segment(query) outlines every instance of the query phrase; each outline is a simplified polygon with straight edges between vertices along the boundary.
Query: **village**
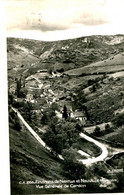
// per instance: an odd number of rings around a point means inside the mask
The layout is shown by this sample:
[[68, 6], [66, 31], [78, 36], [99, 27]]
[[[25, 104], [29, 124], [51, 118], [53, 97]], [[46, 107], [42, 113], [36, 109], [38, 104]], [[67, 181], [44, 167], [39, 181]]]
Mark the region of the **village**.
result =
[[[50, 107], [50, 105], [55, 104], [57, 105], [57, 110], [55, 110], [56, 116], [60, 119], [64, 118], [63, 117], [63, 107], [66, 106], [67, 108], [67, 113], [70, 119], [71, 118], [80, 121], [81, 125], [85, 126], [87, 121], [87, 117], [85, 111], [86, 110], [75, 109], [75, 111], [72, 107], [72, 103], [74, 99], [73, 96], [76, 95], [76, 94], [68, 89], [61, 86], [62, 81], [63, 77], [63, 74], [58, 72], [54, 72], [54, 71], [49, 74], [47, 69], [40, 69], [33, 75], [29, 76], [25, 79], [21, 74], [20, 80], [21, 84], [21, 88], [22, 90], [26, 89], [26, 91], [25, 98], [19, 97], [15, 97], [15, 101], [20, 103], [23, 102], [27, 103], [28, 102], [32, 104], [32, 113], [38, 116], [42, 114], [46, 108]], [[17, 82], [15, 78], [15, 82], [10, 86], [9, 91], [11, 94], [15, 94], [17, 89]], [[59, 79], [59, 85], [55, 82]]]

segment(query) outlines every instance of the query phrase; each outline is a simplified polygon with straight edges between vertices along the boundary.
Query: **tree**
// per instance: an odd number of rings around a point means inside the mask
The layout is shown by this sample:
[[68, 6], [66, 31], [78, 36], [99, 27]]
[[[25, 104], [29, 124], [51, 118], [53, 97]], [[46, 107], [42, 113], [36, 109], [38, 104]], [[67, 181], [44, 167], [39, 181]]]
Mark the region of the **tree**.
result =
[[47, 112], [43, 112], [43, 114], [41, 118], [41, 124], [46, 125], [48, 122], [48, 117]]
[[59, 107], [57, 103], [53, 102], [51, 105], [51, 109], [54, 111], [59, 110]]
[[30, 122], [32, 121], [32, 111], [31, 113], [32, 109], [32, 104], [29, 102], [27, 102], [26, 106], [25, 104], [25, 109], [24, 110], [26, 119]]
[[23, 87], [25, 87], [25, 77], [23, 77]]
[[52, 74], [52, 68], [51, 67], [48, 69], [48, 72], [51, 76]]
[[27, 93], [27, 89], [23, 88], [21, 88], [19, 92], [19, 97], [22, 98], [26, 98]]
[[76, 123], [75, 127], [78, 132], [81, 132], [82, 130], [82, 126], [77, 120]]
[[17, 79], [16, 85], [17, 97], [20, 97], [21, 84], [21, 76], [20, 79]]
[[97, 125], [94, 131], [94, 135], [99, 136], [101, 135], [100, 127], [98, 126]]
[[66, 133], [58, 133], [56, 136], [56, 143], [57, 141], [56, 146], [56, 152], [60, 154], [61, 154], [63, 149], [67, 148], [66, 141], [67, 137]]
[[15, 130], [20, 131], [21, 130], [21, 126], [20, 121], [16, 113], [10, 108], [9, 111], [9, 124], [10, 122]]
[[62, 117], [66, 120], [68, 117], [67, 109], [66, 105], [64, 105], [63, 112], [63, 113]]
[[54, 119], [52, 118], [56, 116], [54, 109], [51, 107], [48, 108], [43, 111], [43, 114], [41, 118], [41, 123], [44, 125], [50, 125], [52, 120], [50, 119]]
[[[58, 118], [55, 116], [46, 124], [48, 124], [49, 132], [48, 134], [48, 130], [43, 136], [44, 140], [45, 138], [48, 145], [49, 146], [53, 148], [53, 150], [60, 154], [61, 154], [63, 149], [67, 149], [71, 147], [73, 144], [78, 142], [80, 127], [78, 126], [77, 128], [77, 124], [76, 122], [64, 121], [64, 123], [63, 124], [63, 120], [58, 122]], [[52, 140], [51, 138], [52, 136]]]
[[56, 127], [58, 120], [59, 119], [55, 116], [53, 116], [52, 120], [49, 121], [49, 126], [56, 136], [57, 133], [56, 131]]
[[56, 151], [57, 147], [56, 136], [53, 131], [52, 131], [49, 127], [47, 131], [44, 135], [43, 133], [43, 138], [42, 136], [43, 139], [49, 147], [51, 147], [53, 151]]
[[107, 123], [105, 126], [105, 130], [107, 133], [112, 132], [112, 130], [109, 124]]
[[90, 170], [92, 173], [92, 174], [98, 176], [96, 175], [103, 177], [107, 177], [108, 176], [107, 172], [108, 168], [106, 166], [103, 162], [99, 162], [95, 164], [95, 162]]
[[8, 94], [8, 101], [9, 105], [12, 104], [13, 104], [14, 99], [12, 94]]
[[77, 150], [72, 148], [72, 147], [69, 149], [65, 149], [62, 151], [62, 155], [64, 159], [63, 164], [63, 166], [65, 170], [65, 174], [71, 178], [72, 179], [79, 179], [83, 178], [83, 176], [85, 173], [85, 166], [77, 160]]
[[94, 80], [90, 79], [88, 81], [88, 86], [92, 85], [94, 82]]
[[92, 89], [93, 92], [97, 91], [96, 90], [96, 86], [97, 85], [93, 84]]
[[62, 152], [63, 158], [64, 156], [65, 163], [68, 162], [75, 162], [77, 157], [76, 153], [77, 155], [77, 150], [72, 148], [72, 147], [68, 149], [64, 149]]
[[14, 129], [18, 130], [19, 132], [21, 130], [21, 126], [18, 118], [16, 117], [14, 125], [13, 124]]

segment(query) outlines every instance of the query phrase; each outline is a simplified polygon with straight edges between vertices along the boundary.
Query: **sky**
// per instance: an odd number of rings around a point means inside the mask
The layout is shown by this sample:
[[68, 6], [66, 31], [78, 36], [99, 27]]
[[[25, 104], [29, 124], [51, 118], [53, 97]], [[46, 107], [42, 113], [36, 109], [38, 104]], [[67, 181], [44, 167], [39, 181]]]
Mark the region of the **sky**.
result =
[[6, 10], [6, 15], [7, 37], [15, 37], [28, 38], [48, 41], [61, 40], [78, 37], [92, 35], [107, 35], [120, 34], [124, 34], [123, 22], [124, 16], [124, 10], [123, 12], [124, 4], [124, 0], [5, 0]]

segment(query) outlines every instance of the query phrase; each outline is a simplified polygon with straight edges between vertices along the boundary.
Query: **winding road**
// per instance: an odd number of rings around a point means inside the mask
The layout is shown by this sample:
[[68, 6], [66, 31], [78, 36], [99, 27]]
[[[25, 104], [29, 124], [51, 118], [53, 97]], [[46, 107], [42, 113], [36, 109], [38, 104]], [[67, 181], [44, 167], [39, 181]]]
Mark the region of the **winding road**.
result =
[[100, 155], [97, 157], [95, 157], [91, 158], [91, 157], [86, 159], [80, 160], [79, 161], [86, 165], [91, 165], [89, 164], [95, 163], [99, 161], [103, 161], [108, 155], [108, 151], [105, 145], [94, 139], [88, 136], [83, 133], [80, 133], [80, 137], [81, 137], [87, 140], [88, 141], [93, 143], [99, 147], [102, 151], [101, 155]]
[[[102, 154], [97, 157], [91, 157], [87, 154], [88, 159], [87, 157], [87, 159], [83, 159], [79, 160], [81, 162], [86, 165], [91, 165], [91, 164], [99, 161], [103, 161], [108, 155], [108, 151], [105, 145], [88, 136], [83, 133], [80, 133], [80, 137], [81, 137], [85, 139], [90, 142], [94, 143], [96, 145], [100, 148], [102, 152], [100, 153]], [[17, 110], [18, 109], [16, 109], [12, 107], [12, 110], [16, 113], [18, 117], [23, 123], [30, 132], [37, 140], [41, 145], [49, 151], [51, 151], [51, 148], [46, 145], [46, 144], [39, 136], [29, 125], [24, 119], [21, 115]], [[64, 160], [62, 156], [60, 155], [58, 155], [60, 159]], [[83, 155], [84, 154], [83, 150], [82, 153], [80, 150], [79, 153]], [[85, 154], [86, 156], [86, 153]]]

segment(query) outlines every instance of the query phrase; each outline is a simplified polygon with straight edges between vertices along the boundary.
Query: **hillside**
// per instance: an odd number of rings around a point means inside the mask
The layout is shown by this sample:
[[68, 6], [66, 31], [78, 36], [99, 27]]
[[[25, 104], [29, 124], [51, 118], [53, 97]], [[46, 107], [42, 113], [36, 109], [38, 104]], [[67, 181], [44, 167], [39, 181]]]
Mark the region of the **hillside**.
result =
[[[21, 130], [18, 129], [17, 126], [13, 126], [13, 123], [11, 118], [12, 116], [14, 120], [13, 114], [11, 108], [10, 111], [10, 116], [9, 114], [10, 122], [9, 121], [10, 127], [9, 126], [10, 135], [10, 158], [11, 188], [11, 193], [12, 195], [17, 194], [29, 194], [33, 192], [33, 193], [38, 194], [46, 194], [65, 193], [63, 194], [71, 193], [75, 193], [88, 192], [89, 190], [90, 186], [95, 193], [96, 187], [99, 192], [103, 192], [103, 188], [101, 190], [97, 184], [91, 184], [89, 183], [84, 189], [83, 184], [79, 188], [73, 187], [66, 188], [56, 187], [51, 188], [49, 187], [52, 183], [54, 181], [58, 182], [53, 184], [58, 186], [61, 184], [65, 185], [69, 183], [70, 182], [72, 186], [76, 185], [75, 182], [65, 175], [65, 171], [63, 168], [61, 160], [57, 159], [53, 154], [49, 152], [38, 143], [37, 141], [28, 131], [23, 125], [20, 120], [19, 123], [21, 127]], [[48, 186], [48, 187], [39, 188], [35, 187], [42, 183], [39, 182], [43, 182], [43, 185], [39, 185], [42, 186]], [[49, 182], [45, 184], [44, 182]]]
[[53, 189], [52, 191], [48, 189], [42, 189], [38, 189], [37, 190], [36, 185], [25, 185], [25, 182], [30, 181], [38, 181], [49, 180], [49, 181], [62, 179], [63, 180], [69, 180], [62, 174], [64, 171], [60, 162], [51, 154], [45, 149], [41, 146], [39, 144], [35, 139], [23, 126], [21, 131], [17, 131], [17, 129], [12, 127], [11, 128], [12, 123], [10, 123], [10, 150], [11, 172], [11, 191], [12, 195], [17, 194], [29, 194], [33, 192], [34, 193], [38, 194], [42, 192], [43, 193], [59, 193], [57, 192], [66, 193], [70, 193], [74, 192], [70, 189], [66, 190], [61, 189], [57, 190], [58, 189]]
[[[123, 50], [124, 42], [124, 36], [122, 36], [116, 35], [115, 37], [111, 36], [97, 36], [85, 37], [74, 39], [60, 41], [50, 42], [36, 41], [32, 40], [16, 39], [12, 38], [8, 39], [7, 43], [8, 45], [7, 49], [9, 53], [14, 52], [17, 54], [19, 52], [28, 52], [30, 57], [32, 55], [41, 59], [39, 65], [42, 66], [42, 63], [49, 63], [49, 66], [53, 68], [56, 63], [57, 62], [61, 63], [61, 66], [65, 69], [63, 70], [69, 69], [68, 65], [72, 63], [74, 67], [80, 67], [85, 66], [88, 64], [92, 64], [90, 63], [95, 62], [106, 59], [118, 53]], [[111, 44], [111, 43], [113, 39], [116, 40], [115, 44]], [[119, 43], [118, 40], [119, 37], [121, 37], [121, 41]], [[73, 67], [70, 67], [70, 69], [73, 68]]]

